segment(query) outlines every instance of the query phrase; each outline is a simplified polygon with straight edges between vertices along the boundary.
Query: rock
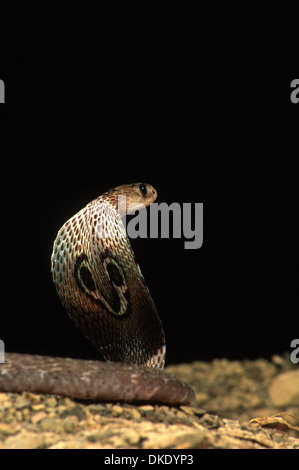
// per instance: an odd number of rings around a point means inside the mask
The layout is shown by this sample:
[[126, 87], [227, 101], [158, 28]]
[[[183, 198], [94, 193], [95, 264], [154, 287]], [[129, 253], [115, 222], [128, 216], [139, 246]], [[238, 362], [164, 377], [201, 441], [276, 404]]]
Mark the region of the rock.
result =
[[7, 436], [14, 435], [18, 432], [19, 432], [21, 428], [20, 425], [13, 425], [6, 423], [0, 423], [0, 439]]
[[44, 411], [40, 411], [36, 413], [32, 416], [31, 421], [33, 424], [37, 424], [38, 423], [43, 419], [47, 417], [47, 413]]
[[112, 410], [112, 415], [113, 417], [120, 416], [123, 412], [123, 408], [119, 405], [113, 405]]
[[171, 430], [164, 429], [159, 432], [150, 432], [146, 434], [146, 438], [144, 444], [144, 449], [154, 449], [158, 448], [161, 449], [176, 448], [187, 449], [192, 448], [196, 448], [200, 447], [203, 442], [205, 438], [206, 432], [204, 428], [200, 426], [200, 429], [190, 429], [184, 430], [177, 426], [173, 426]]
[[12, 406], [12, 400], [4, 393], [0, 393], [0, 412], [3, 411], [10, 409]]
[[57, 399], [55, 397], [51, 397], [47, 399], [45, 403], [47, 407], [56, 407], [57, 403]]
[[124, 415], [125, 413], [125, 418], [129, 419], [133, 419], [136, 421], [140, 420], [141, 418], [141, 414], [138, 410], [137, 408], [133, 407], [125, 407], [124, 405], [123, 409]]
[[26, 408], [31, 404], [30, 400], [28, 400], [25, 396], [21, 395], [15, 400], [14, 407], [18, 410], [20, 410]]
[[88, 407], [89, 411], [93, 414], [104, 412], [106, 411], [106, 406], [104, 404], [98, 403], [93, 403], [95, 404], [90, 404]]
[[41, 431], [49, 431], [55, 433], [60, 433], [64, 430], [63, 421], [55, 418], [47, 417], [40, 421], [39, 426]]
[[14, 436], [10, 436], [6, 441], [6, 448], [9, 449], [28, 449], [37, 448], [44, 445], [44, 437], [34, 432], [26, 432], [25, 430], [21, 430], [18, 434]]
[[143, 412], [154, 411], [154, 406], [150, 405], [141, 405], [143, 406], [139, 406], [139, 410]]
[[66, 418], [69, 416], [74, 416], [79, 420], [77, 421], [85, 420], [87, 416], [87, 414], [83, 407], [81, 405], [77, 405], [67, 409], [60, 414], [61, 418]]
[[268, 389], [269, 396], [274, 405], [280, 406], [291, 405], [299, 405], [299, 370], [292, 370], [281, 374], [274, 378]]
[[31, 410], [37, 412], [45, 410], [45, 405], [42, 403], [37, 404], [31, 405]]

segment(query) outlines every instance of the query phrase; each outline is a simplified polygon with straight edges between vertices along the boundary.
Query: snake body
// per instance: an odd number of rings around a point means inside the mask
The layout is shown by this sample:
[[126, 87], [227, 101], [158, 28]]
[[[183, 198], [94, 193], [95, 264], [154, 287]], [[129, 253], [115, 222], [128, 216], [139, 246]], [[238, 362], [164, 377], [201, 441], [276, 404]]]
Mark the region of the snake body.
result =
[[53, 279], [58, 295], [71, 318], [108, 362], [92, 361], [13, 354], [6, 354], [6, 363], [0, 366], [0, 391], [20, 391], [25, 390], [73, 396], [77, 398], [128, 401], [155, 401], [172, 404], [191, 403], [194, 399], [194, 393], [191, 387], [173, 375], [162, 372], [165, 361], [165, 337], [161, 321], [134, 254], [122, 221], [122, 217], [152, 203], [157, 198], [157, 191], [151, 185], [143, 183], [135, 183], [117, 187], [96, 198], [64, 224], [59, 231], [55, 240], [51, 260], [51, 267]]

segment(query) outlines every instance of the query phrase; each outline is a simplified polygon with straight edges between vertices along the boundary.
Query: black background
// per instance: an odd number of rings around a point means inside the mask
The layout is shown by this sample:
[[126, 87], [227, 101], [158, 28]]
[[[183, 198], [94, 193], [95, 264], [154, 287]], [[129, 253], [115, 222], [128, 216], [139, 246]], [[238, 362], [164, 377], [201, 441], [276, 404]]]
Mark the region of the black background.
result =
[[299, 75], [282, 50], [266, 40], [255, 44], [245, 38], [239, 49], [235, 35], [213, 42], [208, 34], [198, 34], [197, 29], [183, 33], [178, 23], [165, 25], [161, 20], [124, 22], [113, 16], [93, 27], [63, 23], [53, 29], [40, 24], [32, 35], [28, 34], [28, 23], [17, 23], [18, 37], [12, 32], [5, 38], [7, 55], [3, 57], [0, 75], [6, 86], [6, 105], [2, 106], [1, 143], [1, 311], [0, 336], [9, 351], [96, 358], [97, 353], [67, 316], [57, 296], [51, 279], [50, 258], [54, 239], [63, 223], [93, 199], [107, 190], [120, 184], [143, 181], [154, 185], [158, 191], [158, 202], [204, 202], [204, 244], [199, 250], [184, 250], [184, 239], [138, 239], [132, 241], [133, 248], [162, 320], [167, 338], [167, 363], [224, 357], [237, 358], [271, 357], [275, 353], [289, 352], [291, 340], [298, 337], [298, 310], [295, 302], [297, 250], [296, 233], [297, 206], [298, 106], [290, 102], [290, 82]]

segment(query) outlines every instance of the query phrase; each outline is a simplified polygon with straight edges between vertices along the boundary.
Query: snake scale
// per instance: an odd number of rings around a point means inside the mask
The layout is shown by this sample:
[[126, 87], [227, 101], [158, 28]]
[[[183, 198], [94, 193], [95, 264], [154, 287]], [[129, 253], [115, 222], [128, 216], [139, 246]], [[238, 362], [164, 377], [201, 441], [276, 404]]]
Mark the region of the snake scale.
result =
[[59, 297], [70, 317], [102, 355], [106, 362], [10, 353], [5, 353], [5, 364], [0, 364], [0, 391], [28, 391], [59, 394], [76, 398], [112, 401], [149, 401], [172, 404], [191, 404], [194, 400], [194, 392], [190, 386], [172, 374], [163, 372], [165, 360], [165, 337], [161, 321], [134, 254], [122, 220], [124, 216], [151, 204], [157, 197], [157, 190], [146, 183], [132, 183], [111, 189], [88, 204], [61, 227], [54, 242], [51, 264], [53, 280]]

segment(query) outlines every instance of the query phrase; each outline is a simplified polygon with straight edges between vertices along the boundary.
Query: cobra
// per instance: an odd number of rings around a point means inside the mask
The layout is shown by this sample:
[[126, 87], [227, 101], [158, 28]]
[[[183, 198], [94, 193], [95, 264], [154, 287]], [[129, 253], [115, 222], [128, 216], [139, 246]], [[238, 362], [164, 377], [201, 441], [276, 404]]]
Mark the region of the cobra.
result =
[[137, 262], [121, 218], [131, 212], [151, 204], [157, 198], [157, 190], [147, 183], [134, 183], [120, 186], [108, 191], [91, 202], [63, 225], [59, 231], [55, 240], [51, 260], [51, 269], [54, 283], [58, 295], [69, 316], [98, 350], [107, 362], [82, 360], [13, 354], [6, 354], [6, 362], [0, 369], [0, 391], [20, 391], [24, 390], [69, 395], [74, 397], [102, 400], [137, 401], [153, 401], [174, 404], [194, 402], [194, 393], [190, 386], [171, 374], [163, 372], [166, 348], [164, 331], [156, 308]]

